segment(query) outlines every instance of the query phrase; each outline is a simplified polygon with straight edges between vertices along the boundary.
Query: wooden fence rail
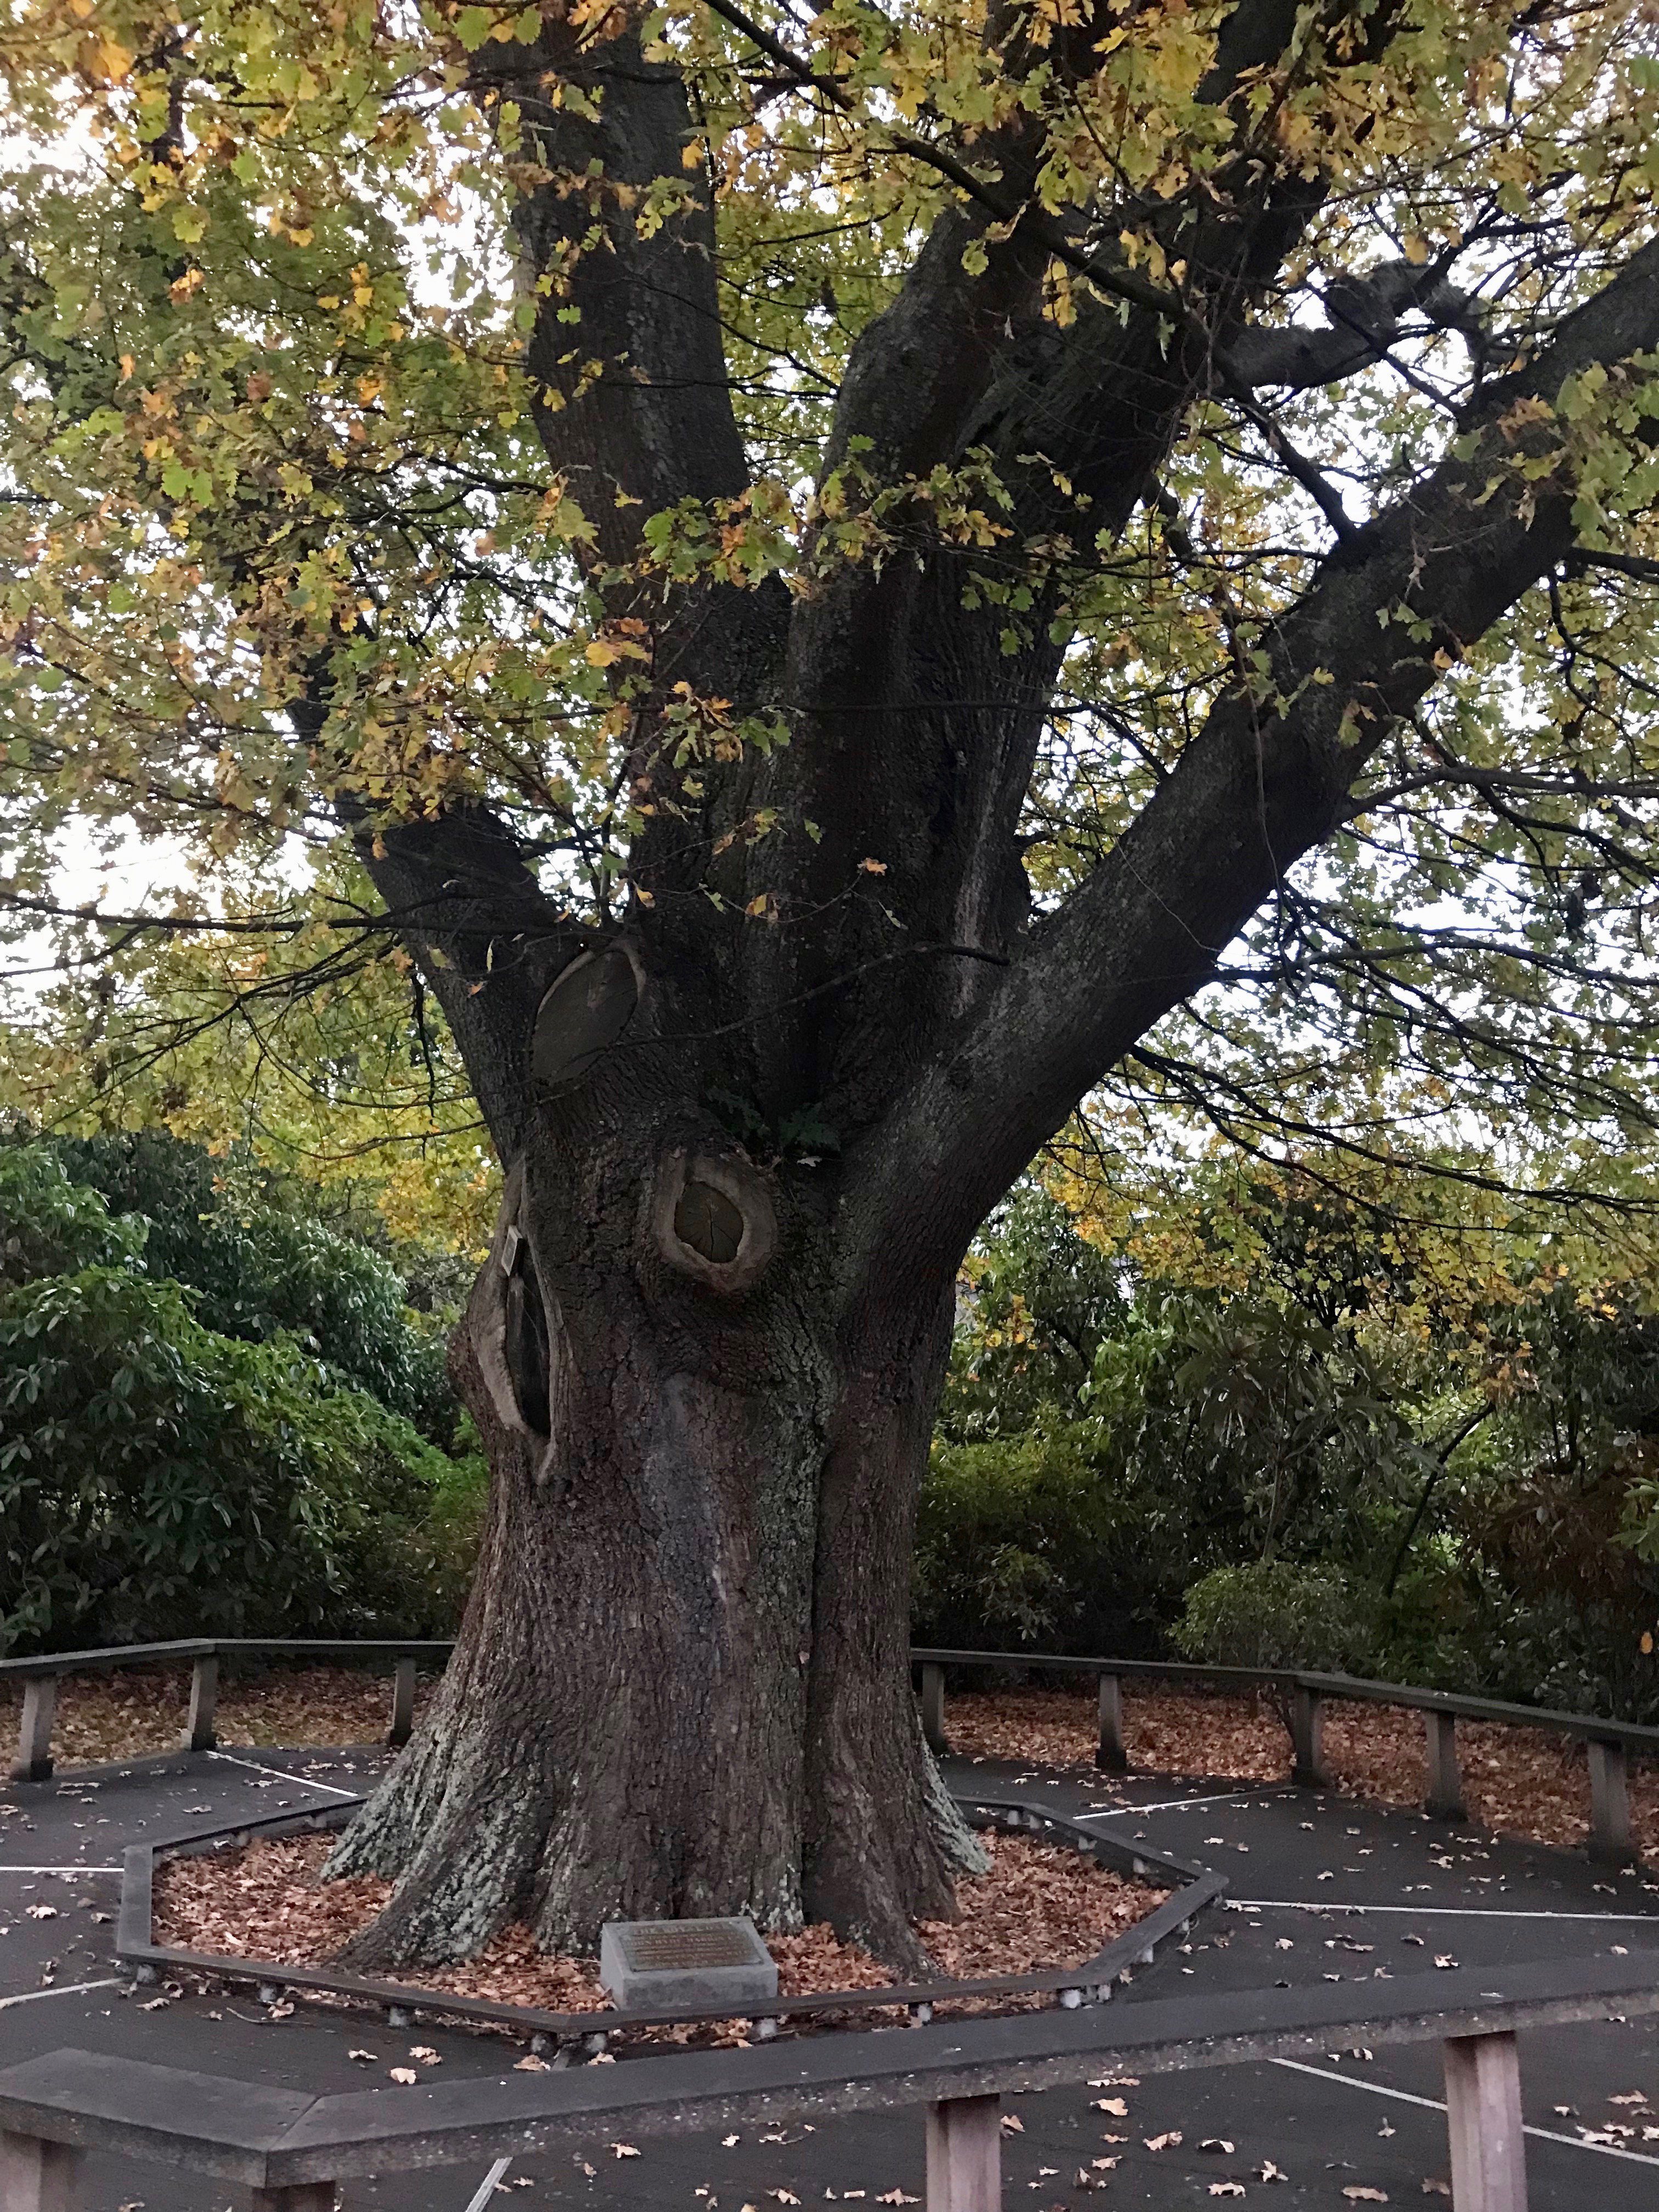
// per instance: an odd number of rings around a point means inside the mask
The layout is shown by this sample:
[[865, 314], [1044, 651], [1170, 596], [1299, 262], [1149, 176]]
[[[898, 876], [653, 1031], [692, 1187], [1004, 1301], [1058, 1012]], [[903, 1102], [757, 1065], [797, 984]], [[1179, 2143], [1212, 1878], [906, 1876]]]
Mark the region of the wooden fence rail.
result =
[[179, 1748], [202, 1752], [216, 1747], [216, 1719], [222, 1660], [226, 1657], [337, 1658], [356, 1663], [392, 1660], [393, 1673], [386, 1741], [395, 1747], [407, 1741], [412, 1731], [418, 1665], [445, 1663], [454, 1646], [447, 1640], [377, 1640], [200, 1638], [0, 1660], [0, 1686], [9, 1680], [21, 1680], [23, 1697], [17, 1749], [9, 1771], [13, 1781], [46, 1781], [53, 1775], [52, 1741], [59, 1685], [65, 1678], [129, 1668], [190, 1663], [189, 1706], [178, 1741]]
[[1425, 1734], [1425, 1807], [1434, 1815], [1455, 1820], [1465, 1817], [1456, 1735], [1459, 1718], [1539, 1729], [1585, 1741], [1589, 1800], [1589, 1855], [1601, 1863], [1629, 1866], [1636, 1858], [1630, 1821], [1626, 1761], [1631, 1752], [1659, 1757], [1659, 1727], [1314, 1671], [1231, 1668], [1054, 1655], [917, 1649], [910, 1656], [921, 1677], [923, 1725], [936, 1752], [947, 1752], [945, 1673], [1025, 1671], [1083, 1677], [1097, 1685], [1098, 1734], [1095, 1763], [1102, 1771], [1124, 1772], [1128, 1765], [1122, 1717], [1122, 1683], [1127, 1680], [1190, 1680], [1223, 1690], [1273, 1690], [1285, 1703], [1289, 1713], [1295, 1783], [1318, 1789], [1329, 1783], [1322, 1744], [1325, 1710], [1330, 1702], [1374, 1703], [1422, 1711]]
[[[946, 1674], [1023, 1672], [1075, 1676], [1096, 1683], [1097, 1697], [1097, 1765], [1120, 1773], [1128, 1765], [1121, 1690], [1125, 1680], [1187, 1680], [1231, 1690], [1270, 1689], [1284, 1700], [1290, 1714], [1294, 1779], [1304, 1787], [1324, 1787], [1323, 1719], [1330, 1701], [1369, 1702], [1419, 1711], [1425, 1716], [1425, 1808], [1442, 1818], [1464, 1816], [1456, 1730], [1459, 1719], [1476, 1719], [1565, 1735], [1586, 1742], [1589, 1800], [1589, 1853], [1597, 1862], [1624, 1866], [1635, 1859], [1628, 1802], [1627, 1760], [1632, 1753], [1659, 1757], [1659, 1727], [1309, 1670], [1261, 1669], [1039, 1653], [916, 1649], [910, 1656], [920, 1674], [923, 1727], [934, 1750], [946, 1751]], [[417, 1666], [443, 1663], [453, 1647], [447, 1641], [206, 1638], [0, 1660], [0, 1680], [21, 1679], [25, 1691], [12, 1780], [46, 1780], [54, 1772], [52, 1747], [58, 1684], [68, 1676], [130, 1667], [191, 1662], [189, 1706], [179, 1739], [181, 1748], [212, 1749], [221, 1662], [234, 1657], [336, 1658], [356, 1663], [392, 1661], [393, 1670], [386, 1741], [400, 1746], [412, 1732]]]

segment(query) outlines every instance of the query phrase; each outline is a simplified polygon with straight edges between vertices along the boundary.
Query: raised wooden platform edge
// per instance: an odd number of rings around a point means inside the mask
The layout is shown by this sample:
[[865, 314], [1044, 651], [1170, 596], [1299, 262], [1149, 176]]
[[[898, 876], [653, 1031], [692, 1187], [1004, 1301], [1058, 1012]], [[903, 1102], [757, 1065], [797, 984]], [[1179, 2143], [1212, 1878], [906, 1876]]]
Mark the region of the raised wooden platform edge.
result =
[[[287, 1987], [566, 2039], [635, 2027], [719, 2022], [736, 2015], [705, 2006], [564, 2014], [318, 1968], [159, 1945], [153, 1941], [153, 1870], [158, 1853], [206, 1854], [249, 1835], [313, 1832], [343, 1823], [362, 1799], [236, 1820], [220, 1829], [185, 1831], [126, 1848], [115, 1956], [134, 1968], [199, 1973], [244, 1986]], [[1029, 1823], [1066, 1830], [1093, 1855], [1168, 1877], [1176, 1886], [1172, 1894], [1096, 1954], [1073, 1968], [881, 1989], [817, 1992], [780, 2000], [768, 2009], [771, 2018], [925, 2006], [981, 1996], [1051, 1994], [1076, 1990], [1091, 2002], [1152, 1959], [1159, 1945], [1188, 1928], [1196, 1914], [1224, 1895], [1229, 1884], [1219, 1875], [1092, 1831], [1053, 1809], [1020, 1798], [975, 1792], [960, 1796], [966, 1808], [1019, 1812]]]
[[[850, 2032], [790, 2044], [633, 2058], [615, 2066], [421, 2083], [398, 2094], [379, 2091], [315, 2098], [66, 2049], [0, 2073], [0, 2127], [53, 2141], [120, 2151], [278, 2187], [525, 2154], [556, 2143], [589, 2141], [625, 2119], [629, 2133], [659, 2134], [1077, 2085], [1099, 2067], [1129, 2063], [1142, 2075], [1323, 2053], [1333, 2043], [1362, 2036], [1367, 2046], [1509, 2031], [1659, 2011], [1659, 1962], [1649, 1957], [1467, 1969], [1352, 1984], [1218, 1993], [955, 2022], [907, 2030]], [[267, 2098], [293, 2099], [278, 2112]]]

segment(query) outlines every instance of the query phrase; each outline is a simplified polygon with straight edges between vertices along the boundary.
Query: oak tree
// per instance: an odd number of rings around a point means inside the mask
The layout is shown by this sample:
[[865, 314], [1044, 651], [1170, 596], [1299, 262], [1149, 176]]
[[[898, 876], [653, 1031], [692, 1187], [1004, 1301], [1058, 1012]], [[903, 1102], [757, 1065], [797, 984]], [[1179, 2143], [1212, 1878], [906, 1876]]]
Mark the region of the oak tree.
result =
[[[604, 1917], [751, 1911], [767, 1928], [825, 1917], [902, 1965], [975, 1853], [921, 1741], [905, 1662], [911, 1528], [963, 1252], [984, 1214], [1109, 1070], [1176, 1092], [1210, 1039], [1225, 1097], [1261, 1078], [1252, 1006], [1306, 1055], [1334, 1036], [1500, 1113], [1516, 1098], [1606, 1134], [1644, 1126], [1652, 834], [1659, 39], [1640, 0], [551, 0], [522, 8], [446, 0], [13, 0], [4, 20], [3, 765], [13, 927], [49, 926], [112, 1026], [132, 1017], [131, 948], [213, 930], [245, 994], [280, 975], [349, 1008], [349, 949], [387, 943], [437, 1006], [505, 1176], [499, 1219], [451, 1357], [494, 1466], [489, 1532], [459, 1648], [430, 1715], [332, 1861], [397, 1885], [354, 1955], [380, 1965], [468, 1954], [516, 1915], [547, 1944], [589, 1943]], [[66, 832], [169, 839], [204, 871], [191, 896], [64, 913], [52, 873]]]

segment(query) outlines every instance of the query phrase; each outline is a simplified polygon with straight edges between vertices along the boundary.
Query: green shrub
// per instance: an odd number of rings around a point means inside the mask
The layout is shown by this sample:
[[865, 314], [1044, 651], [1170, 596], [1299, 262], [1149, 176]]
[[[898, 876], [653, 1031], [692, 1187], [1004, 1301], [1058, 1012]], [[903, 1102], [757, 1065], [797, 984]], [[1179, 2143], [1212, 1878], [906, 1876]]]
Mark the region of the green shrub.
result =
[[403, 1419], [363, 1394], [338, 1389], [290, 1338], [249, 1346], [202, 1328], [180, 1288], [120, 1267], [98, 1267], [10, 1287], [0, 1294], [0, 1648], [58, 1649], [198, 1634], [441, 1634], [458, 1614], [465, 1573], [439, 1504], [457, 1479], [450, 1463]]
[[39, 1278], [76, 1273], [88, 1267], [141, 1265], [148, 1224], [131, 1216], [112, 1217], [99, 1193], [71, 1181], [55, 1152], [46, 1145], [0, 1145], [0, 1288]]
[[919, 1504], [913, 1589], [913, 1629], [919, 1643], [966, 1646], [1133, 1651], [1147, 1645], [1153, 1611], [1170, 1595], [1158, 1589], [1158, 1540], [1140, 1492], [1115, 1478], [1108, 1433], [1099, 1422], [1046, 1408], [1024, 1433], [968, 1443], [937, 1438]]
[[1192, 1586], [1172, 1638], [1182, 1656], [1201, 1663], [1265, 1668], [1300, 1668], [1363, 1674], [1371, 1671], [1376, 1658], [1375, 1600], [1370, 1592], [1328, 1565], [1275, 1559], [1218, 1568]]
[[[297, 1204], [276, 1203], [267, 1178], [246, 1164], [228, 1164], [161, 1132], [83, 1139], [35, 1140], [15, 1149], [23, 1156], [57, 1157], [68, 1176], [97, 1192], [109, 1208], [142, 1218], [147, 1227], [142, 1262], [150, 1276], [176, 1280], [196, 1292], [195, 1316], [209, 1330], [254, 1343], [286, 1332], [299, 1337], [343, 1385], [370, 1393], [438, 1441], [447, 1442], [459, 1414], [444, 1372], [442, 1328], [410, 1314], [403, 1277], [382, 1254], [330, 1226]], [[62, 1267], [40, 1267], [31, 1273], [69, 1272]], [[81, 1265], [103, 1264], [90, 1255]]]

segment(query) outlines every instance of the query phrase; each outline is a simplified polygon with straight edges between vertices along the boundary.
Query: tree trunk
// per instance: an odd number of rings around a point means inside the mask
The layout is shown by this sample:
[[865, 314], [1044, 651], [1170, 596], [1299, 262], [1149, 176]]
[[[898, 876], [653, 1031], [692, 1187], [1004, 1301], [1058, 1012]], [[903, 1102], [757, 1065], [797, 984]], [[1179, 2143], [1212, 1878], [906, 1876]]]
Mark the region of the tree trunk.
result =
[[543, 1948], [592, 1950], [603, 1920], [747, 1913], [771, 1930], [824, 1916], [901, 1968], [923, 1963], [911, 1921], [951, 1913], [951, 1869], [983, 1862], [943, 1790], [920, 1731], [907, 1659], [911, 1523], [951, 1328], [950, 1280], [847, 1292], [828, 1227], [790, 1187], [811, 1177], [763, 1174], [735, 1146], [716, 1157], [660, 1145], [586, 1154], [581, 1189], [561, 1188], [564, 1149], [512, 1174], [495, 1240], [452, 1348], [452, 1370], [484, 1437], [493, 1470], [486, 1536], [459, 1644], [430, 1714], [329, 1862], [330, 1873], [397, 1876], [393, 1899], [348, 1954], [361, 1966], [402, 1966], [473, 1955], [506, 1920], [527, 1921]]

